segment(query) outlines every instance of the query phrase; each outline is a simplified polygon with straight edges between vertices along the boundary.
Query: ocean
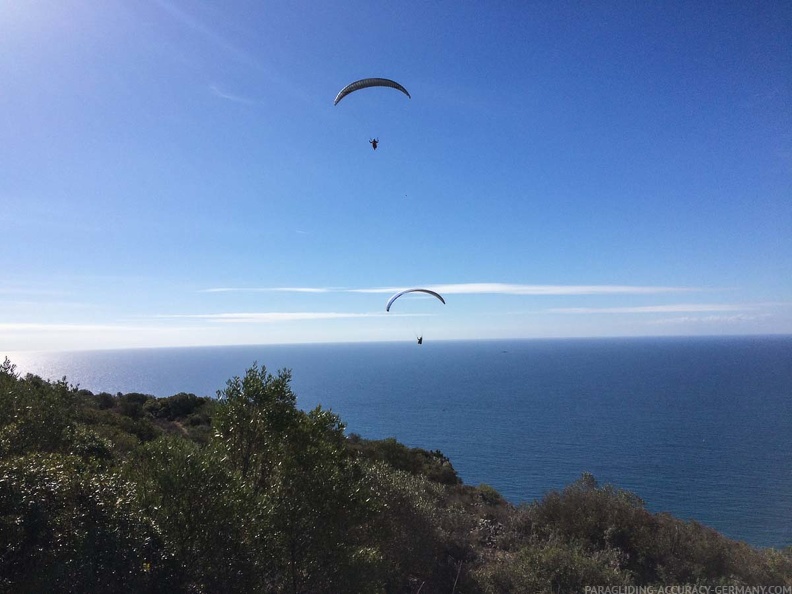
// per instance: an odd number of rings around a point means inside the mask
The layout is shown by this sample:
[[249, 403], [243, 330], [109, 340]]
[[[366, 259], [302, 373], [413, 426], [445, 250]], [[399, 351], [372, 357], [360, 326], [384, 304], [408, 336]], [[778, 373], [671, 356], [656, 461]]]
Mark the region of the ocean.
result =
[[488, 483], [514, 504], [530, 502], [591, 472], [601, 484], [609, 483], [640, 495], [651, 511], [663, 511], [713, 527], [728, 536], [758, 546], [792, 546], [792, 336], [769, 337], [600, 339], [378, 343], [145, 349], [54, 353], [6, 353], [19, 371], [67, 381], [96, 392], [141, 392], [165, 397], [182, 391], [214, 396], [232, 378], [258, 362], [273, 373], [282, 368], [291, 368], [299, 406], [307, 410], [319, 404], [336, 412], [347, 425], [347, 431], [368, 438], [393, 437], [410, 446], [441, 450], [451, 461], [466, 484]]

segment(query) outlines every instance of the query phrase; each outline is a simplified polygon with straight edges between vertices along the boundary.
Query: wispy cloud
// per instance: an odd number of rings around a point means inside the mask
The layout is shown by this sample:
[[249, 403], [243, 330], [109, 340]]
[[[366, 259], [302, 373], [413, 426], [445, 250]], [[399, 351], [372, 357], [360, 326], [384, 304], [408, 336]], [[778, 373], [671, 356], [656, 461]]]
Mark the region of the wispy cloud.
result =
[[0, 323], [0, 332], [35, 332], [60, 333], [87, 332], [91, 333], [98, 332], [121, 331], [128, 332], [132, 330], [147, 329], [149, 327], [141, 326], [134, 326], [119, 324], [65, 323], [34, 323], [21, 322], [17, 323]]
[[199, 290], [199, 292], [212, 293], [223, 293], [246, 292], [255, 293], [278, 292], [311, 293], [320, 293], [343, 292], [348, 290], [340, 288], [330, 288], [288, 287], [277, 288], [233, 287], [218, 287]]
[[536, 285], [489, 283], [468, 283], [464, 284], [455, 284], [435, 285], [430, 288], [435, 291], [446, 294], [493, 294], [516, 295], [597, 295], [620, 294], [650, 294], [697, 291], [701, 289], [681, 287], [665, 287], [618, 285]]
[[596, 314], [600, 313], [609, 314], [679, 313], [698, 312], [735, 312], [753, 309], [753, 306], [743, 305], [721, 304], [672, 304], [668, 305], [658, 305], [623, 307], [581, 307], [551, 308], [543, 311], [547, 313], [576, 314]]
[[323, 320], [356, 318], [379, 317], [386, 315], [381, 313], [357, 313], [335, 312], [240, 312], [236, 313], [196, 314], [177, 314], [156, 316], [157, 318], [202, 320], [225, 323], [270, 323], [309, 320]]
[[704, 325], [711, 324], [738, 324], [746, 322], [751, 322], [772, 317], [771, 314], [746, 314], [724, 315], [694, 316], [683, 316], [650, 321], [648, 324], [653, 325], [681, 325], [700, 324]]
[[[214, 47], [220, 49], [224, 55], [264, 75], [269, 81], [281, 91], [287, 91], [291, 97], [296, 97], [305, 102], [312, 101], [312, 95], [305, 91], [305, 86], [292, 83], [287, 77], [282, 75], [264, 60], [258, 58], [215, 30], [214, 23], [210, 26], [204, 23], [214, 18], [211, 13], [203, 12], [203, 20], [177, 6], [175, 2], [168, 0], [154, 0], [155, 3], [175, 20], [188, 30], [192, 31]], [[227, 94], [226, 99], [239, 100], [244, 103], [245, 98]], [[208, 4], [206, 9], [218, 11], [222, 8], [213, 8]], [[262, 34], [266, 35], [268, 33], [262, 30]], [[273, 29], [270, 33], [275, 34]]]
[[199, 20], [178, 7], [172, 2], [165, 0], [155, 0], [156, 3], [176, 20], [186, 27], [194, 31], [213, 44], [232, 56], [237, 60], [248, 65], [258, 67], [258, 62], [248, 53], [228, 41], [209, 27], [205, 25]]
[[[427, 285], [423, 287], [445, 294], [489, 294], [512, 295], [616, 295], [620, 294], [643, 295], [702, 291], [702, 288], [651, 286], [612, 285], [536, 285], [493, 283], [462, 283], [451, 284]], [[320, 293], [343, 292], [351, 293], [390, 294], [408, 288], [392, 286], [390, 287], [356, 288], [330, 287], [296, 287], [214, 288], [204, 289], [203, 292], [289, 292]]]
[[27, 288], [17, 287], [0, 287], [0, 296], [9, 295], [16, 296], [14, 295], [33, 296], [56, 296], [65, 294], [64, 291]]
[[255, 102], [249, 98], [229, 93], [222, 90], [215, 85], [210, 85], [210, 90], [214, 95], [222, 99], [242, 104], [249, 105], [253, 105]]

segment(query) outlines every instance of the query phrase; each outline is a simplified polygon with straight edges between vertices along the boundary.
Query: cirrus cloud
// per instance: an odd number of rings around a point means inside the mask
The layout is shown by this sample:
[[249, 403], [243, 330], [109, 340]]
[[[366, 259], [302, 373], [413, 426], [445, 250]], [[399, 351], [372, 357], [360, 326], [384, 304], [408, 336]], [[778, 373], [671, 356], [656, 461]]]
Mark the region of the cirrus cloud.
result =
[[720, 304], [671, 304], [667, 305], [632, 306], [626, 307], [577, 307], [555, 308], [544, 310], [545, 313], [580, 314], [594, 314], [603, 313], [607, 314], [678, 313], [705, 312], [737, 312], [753, 309], [753, 306], [746, 305]]
[[[479, 294], [551, 296], [574, 295], [644, 295], [700, 291], [705, 290], [700, 288], [655, 286], [611, 285], [547, 285], [492, 283], [457, 283], [453, 284], [443, 284], [427, 285], [423, 287], [444, 294]], [[349, 293], [390, 294], [404, 289], [405, 287], [391, 286], [387, 287], [354, 288], [334, 287], [224, 287], [204, 289], [200, 292], [214, 293], [229, 292], [284, 292], [307, 293]]]
[[232, 313], [196, 314], [164, 314], [155, 317], [162, 319], [199, 320], [226, 323], [271, 323], [310, 320], [323, 320], [357, 318], [380, 317], [384, 315], [379, 313], [357, 313], [335, 312], [236, 312]]

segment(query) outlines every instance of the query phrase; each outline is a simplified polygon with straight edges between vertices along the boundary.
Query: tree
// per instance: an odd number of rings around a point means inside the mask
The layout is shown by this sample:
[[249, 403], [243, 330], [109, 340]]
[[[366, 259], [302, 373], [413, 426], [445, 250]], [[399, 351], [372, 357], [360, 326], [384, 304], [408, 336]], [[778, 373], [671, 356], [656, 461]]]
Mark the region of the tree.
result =
[[209, 447], [202, 447], [186, 439], [167, 436], [141, 446], [130, 460], [125, 473], [135, 484], [143, 510], [162, 531], [162, 537], [179, 570], [176, 580], [189, 591], [251, 591], [260, 580], [267, 560], [265, 543], [260, 537], [264, 530], [252, 492], [226, 462], [223, 453]]
[[370, 591], [377, 576], [380, 559], [377, 550], [367, 546], [364, 537], [364, 528], [373, 511], [361, 468], [351, 457], [345, 443], [344, 427], [337, 415], [318, 407], [308, 413], [300, 413], [281, 443], [281, 459], [264, 494], [274, 513], [272, 523], [280, 538], [287, 563], [288, 584], [292, 592], [311, 591]]
[[18, 455], [33, 451], [50, 452], [65, 451], [68, 446], [68, 429], [73, 425], [77, 410], [77, 389], [67, 383], [65, 379], [52, 383], [30, 374], [22, 378], [15, 372], [15, 366], [6, 358], [0, 369], [0, 457]]
[[290, 370], [280, 370], [276, 377], [254, 364], [246, 373], [244, 378], [235, 377], [227, 382], [226, 389], [218, 392], [219, 404], [214, 418], [215, 436], [224, 447], [234, 468], [239, 471], [244, 479], [252, 484], [257, 493], [267, 487], [273, 469], [280, 459], [281, 439], [295, 423], [297, 417], [296, 398], [290, 387], [291, 374]]
[[274, 590], [296, 592], [311, 591], [366, 591], [379, 557], [360, 542], [359, 531], [367, 516], [367, 500], [361, 471], [346, 447], [343, 424], [336, 415], [319, 407], [308, 413], [296, 409], [296, 398], [290, 387], [291, 371], [281, 369], [276, 377], [255, 365], [242, 378], [236, 377], [228, 382], [226, 389], [218, 394], [219, 400], [215, 415], [215, 445], [223, 451], [244, 482], [260, 500], [267, 517], [263, 522], [271, 528], [270, 539], [278, 575]]

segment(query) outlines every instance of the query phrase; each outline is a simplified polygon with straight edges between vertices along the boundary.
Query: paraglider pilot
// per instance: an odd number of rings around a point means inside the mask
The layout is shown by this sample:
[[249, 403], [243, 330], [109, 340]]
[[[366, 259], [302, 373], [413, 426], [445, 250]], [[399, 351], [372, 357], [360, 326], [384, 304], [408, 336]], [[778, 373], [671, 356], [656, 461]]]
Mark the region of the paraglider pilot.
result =
[[378, 138], [374, 138], [376, 139], [370, 139], [370, 141], [369, 141], [372, 146], [372, 147], [375, 151], [377, 149], [378, 141], [379, 143]]

